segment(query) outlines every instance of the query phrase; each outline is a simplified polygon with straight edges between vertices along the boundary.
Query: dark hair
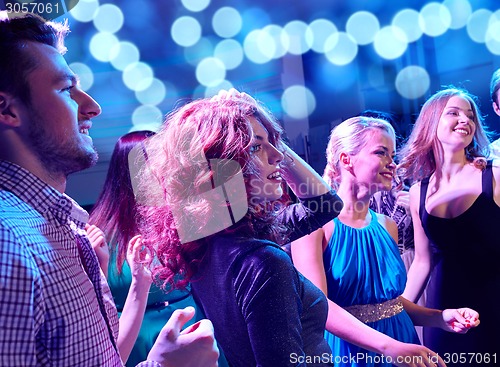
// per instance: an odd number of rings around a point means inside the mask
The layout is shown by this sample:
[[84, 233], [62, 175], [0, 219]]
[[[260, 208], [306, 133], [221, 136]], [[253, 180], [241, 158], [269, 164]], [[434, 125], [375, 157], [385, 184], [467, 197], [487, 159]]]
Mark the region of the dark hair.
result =
[[129, 154], [132, 149], [154, 133], [150, 131], [135, 131], [120, 137], [115, 146], [111, 158], [107, 174], [103, 188], [91, 212], [89, 222], [103, 230], [111, 244], [111, 251], [116, 253], [116, 267], [120, 273], [125, 259], [128, 243], [131, 238], [139, 233], [136, 216], [137, 210], [137, 203], [135, 197], [132, 181], [129, 163]]
[[35, 42], [45, 44], [55, 48], [63, 55], [66, 50], [64, 43], [64, 39], [69, 31], [67, 24], [48, 22], [39, 16], [30, 13], [17, 16], [9, 13], [9, 18], [4, 19], [0, 17], [0, 91], [6, 92], [14, 96], [21, 98], [25, 103], [29, 103], [30, 99], [30, 90], [27, 81], [27, 75], [37, 67], [37, 61], [31, 55], [27, 49], [28, 42]]
[[407, 138], [404, 133], [403, 135], [400, 120], [395, 114], [388, 112], [370, 109], [368, 109], [361, 112], [360, 116], [369, 117], [377, 119], [381, 119], [389, 122], [394, 129], [396, 137], [397, 144], [398, 148], [402, 143], [402, 141]]
[[497, 69], [492, 75], [490, 83], [490, 95], [492, 102], [496, 103], [497, 105], [497, 97], [498, 91], [500, 88], [500, 69]]

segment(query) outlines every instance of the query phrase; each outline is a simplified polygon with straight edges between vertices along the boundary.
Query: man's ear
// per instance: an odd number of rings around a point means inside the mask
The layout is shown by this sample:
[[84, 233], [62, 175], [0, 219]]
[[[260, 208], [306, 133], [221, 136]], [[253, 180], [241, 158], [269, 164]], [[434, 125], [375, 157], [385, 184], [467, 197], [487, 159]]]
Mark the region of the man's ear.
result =
[[499, 116], [500, 116], [500, 108], [496, 102], [492, 102], [492, 106], [495, 113]]
[[15, 103], [15, 98], [8, 94], [0, 91], [0, 125], [6, 126], [15, 127], [20, 125], [20, 120], [18, 112], [18, 104]]

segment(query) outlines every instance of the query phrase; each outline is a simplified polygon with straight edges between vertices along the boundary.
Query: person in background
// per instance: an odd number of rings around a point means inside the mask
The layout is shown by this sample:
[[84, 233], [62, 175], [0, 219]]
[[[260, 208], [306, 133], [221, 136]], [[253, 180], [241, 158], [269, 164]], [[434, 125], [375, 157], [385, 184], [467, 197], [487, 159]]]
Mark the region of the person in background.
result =
[[[0, 131], [0, 366], [123, 366], [116, 344], [118, 317], [106, 280], [100, 271], [98, 261], [85, 230], [88, 214], [73, 200], [64, 194], [68, 175], [96, 164], [97, 155], [89, 134], [93, 119], [101, 113], [100, 105], [80, 88], [77, 77], [64, 59], [64, 38], [70, 29], [64, 24], [47, 22], [34, 14], [7, 14], [0, 11]], [[141, 366], [215, 366], [218, 354], [210, 321], [206, 320], [180, 331], [194, 313], [192, 309], [178, 310], [164, 326], [158, 339]]]
[[[315, 171], [282, 142], [282, 128], [268, 110], [248, 95], [231, 89], [211, 98], [196, 100], [169, 114], [161, 130], [146, 142], [148, 165], [141, 175], [140, 193], [143, 198], [155, 198], [156, 205], [144, 206], [141, 218], [143, 241], [155, 253], [156, 265], [152, 274], [165, 283], [180, 288], [190, 280], [196, 301], [214, 325], [216, 338], [231, 366], [331, 366], [330, 349], [323, 337], [327, 310], [326, 298], [319, 289], [297, 272], [288, 256], [280, 246], [288, 240], [304, 235], [318, 228], [336, 215], [342, 206], [341, 201]], [[283, 195], [282, 184], [284, 179], [300, 200], [299, 204], [284, 206], [275, 202]], [[182, 279], [175, 278], [180, 272]]]
[[[496, 69], [492, 75], [490, 83], [490, 94], [492, 105], [493, 110], [496, 115], [500, 116], [500, 98], [499, 94], [500, 84], [500, 69]], [[494, 141], [489, 145], [490, 153], [490, 157], [495, 158], [500, 158], [500, 139], [498, 139]]]
[[[401, 297], [406, 283], [406, 272], [397, 247], [397, 227], [394, 221], [369, 209], [370, 198], [375, 192], [391, 189], [396, 166], [393, 160], [395, 152], [395, 131], [387, 121], [368, 117], [353, 117], [341, 123], [332, 130], [327, 149], [327, 164], [324, 175], [325, 180], [336, 189], [344, 204], [340, 214], [317, 231], [292, 243], [292, 254], [295, 266], [327, 295], [331, 308], [326, 326], [327, 332], [325, 336], [331, 347], [333, 355], [340, 357], [337, 366], [390, 366], [396, 362], [412, 366], [416, 363], [424, 366], [445, 365], [435, 353], [420, 345], [413, 323], [437, 327], [452, 332], [462, 333], [477, 325], [479, 321], [469, 321], [478, 315], [471, 309], [447, 309], [443, 311], [423, 308]], [[348, 319], [338, 310], [338, 306], [342, 307], [359, 320]]]
[[[129, 242], [127, 248], [126, 261], [130, 268], [131, 278], [130, 286], [127, 290], [127, 296], [120, 308], [119, 327], [119, 331], [117, 341], [117, 347], [121, 358], [124, 364], [128, 361], [141, 327], [143, 320], [147, 302], [148, 294], [152, 281], [150, 271], [142, 264], [148, 261], [140, 239], [140, 235], [136, 235]], [[104, 232], [98, 226], [86, 224], [85, 228], [90, 242], [97, 256], [103, 274], [107, 279], [109, 259], [109, 251]], [[136, 364], [132, 362], [128, 365], [135, 366]], [[146, 352], [144, 358], [148, 357]]]
[[[134, 189], [139, 168], [143, 164], [144, 152], [142, 145], [147, 138], [155, 134], [151, 131], [134, 131], [121, 136], [115, 145], [110, 161], [108, 171], [103, 188], [90, 213], [88, 232], [108, 281], [116, 305], [120, 314], [120, 329], [118, 344], [122, 358], [128, 360], [127, 365], [132, 366], [145, 359], [161, 330], [162, 326], [176, 309], [188, 307], [197, 308], [189, 290], [165, 292], [154, 285], [150, 288], [152, 279], [150, 271], [142, 264], [146, 260], [139, 258], [138, 252], [133, 250], [138, 246], [142, 246], [137, 221], [138, 202], [136, 200]], [[200, 319], [200, 311], [186, 325], [191, 325]], [[137, 304], [132, 304], [130, 300], [135, 300]]]
[[427, 288], [427, 307], [445, 308], [455, 304], [470, 306], [480, 313], [481, 325], [463, 337], [430, 329], [424, 328], [424, 343], [441, 355], [450, 357], [450, 365], [457, 366], [463, 363], [455, 353], [465, 353], [473, 357], [466, 362], [472, 365], [487, 363], [486, 359], [479, 360], [474, 358], [489, 358], [500, 351], [495, 337], [500, 320], [497, 306], [500, 302], [500, 239], [497, 228], [500, 221], [500, 168], [496, 162], [487, 161], [489, 141], [475, 97], [463, 89], [449, 87], [435, 93], [424, 103], [407, 143], [402, 147], [400, 168], [402, 176], [414, 183], [410, 190], [410, 207], [414, 225], [415, 239], [415, 257], [408, 274], [408, 282], [403, 295], [411, 300], [417, 300], [430, 278]]

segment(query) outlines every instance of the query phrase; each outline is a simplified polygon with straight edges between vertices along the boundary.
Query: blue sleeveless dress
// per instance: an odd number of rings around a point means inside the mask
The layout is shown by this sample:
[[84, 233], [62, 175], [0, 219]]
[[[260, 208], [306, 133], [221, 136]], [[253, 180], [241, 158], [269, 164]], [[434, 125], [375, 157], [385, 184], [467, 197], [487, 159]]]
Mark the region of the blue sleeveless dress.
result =
[[[378, 221], [375, 213], [370, 209], [371, 221], [365, 228], [352, 228], [340, 222], [338, 218], [334, 219], [335, 229], [323, 254], [323, 260], [326, 274], [328, 289], [328, 298], [342, 307], [380, 303], [394, 299], [401, 295], [406, 283], [406, 271], [396, 243], [387, 231]], [[388, 359], [347, 342], [326, 331], [324, 336], [332, 349], [332, 355], [336, 366], [392, 366]], [[413, 324], [408, 314], [404, 310], [394, 316], [373, 322], [368, 322], [367, 325], [399, 341], [420, 344]]]

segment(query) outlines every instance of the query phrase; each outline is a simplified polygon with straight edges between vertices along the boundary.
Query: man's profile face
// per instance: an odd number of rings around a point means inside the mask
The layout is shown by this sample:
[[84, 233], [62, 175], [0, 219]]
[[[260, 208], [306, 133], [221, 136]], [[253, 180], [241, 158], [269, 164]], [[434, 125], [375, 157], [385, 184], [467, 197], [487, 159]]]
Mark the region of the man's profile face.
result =
[[101, 111], [99, 106], [90, 96], [80, 89], [77, 79], [65, 60], [54, 47], [29, 41], [27, 51], [37, 64], [36, 68], [27, 75], [27, 83], [30, 89], [30, 103], [24, 103], [25, 108], [22, 110], [23, 124], [29, 147], [40, 159], [48, 171], [56, 173], [62, 173], [66, 175], [92, 166], [97, 160], [97, 155], [88, 132], [92, 124], [91, 118], [98, 116]]

